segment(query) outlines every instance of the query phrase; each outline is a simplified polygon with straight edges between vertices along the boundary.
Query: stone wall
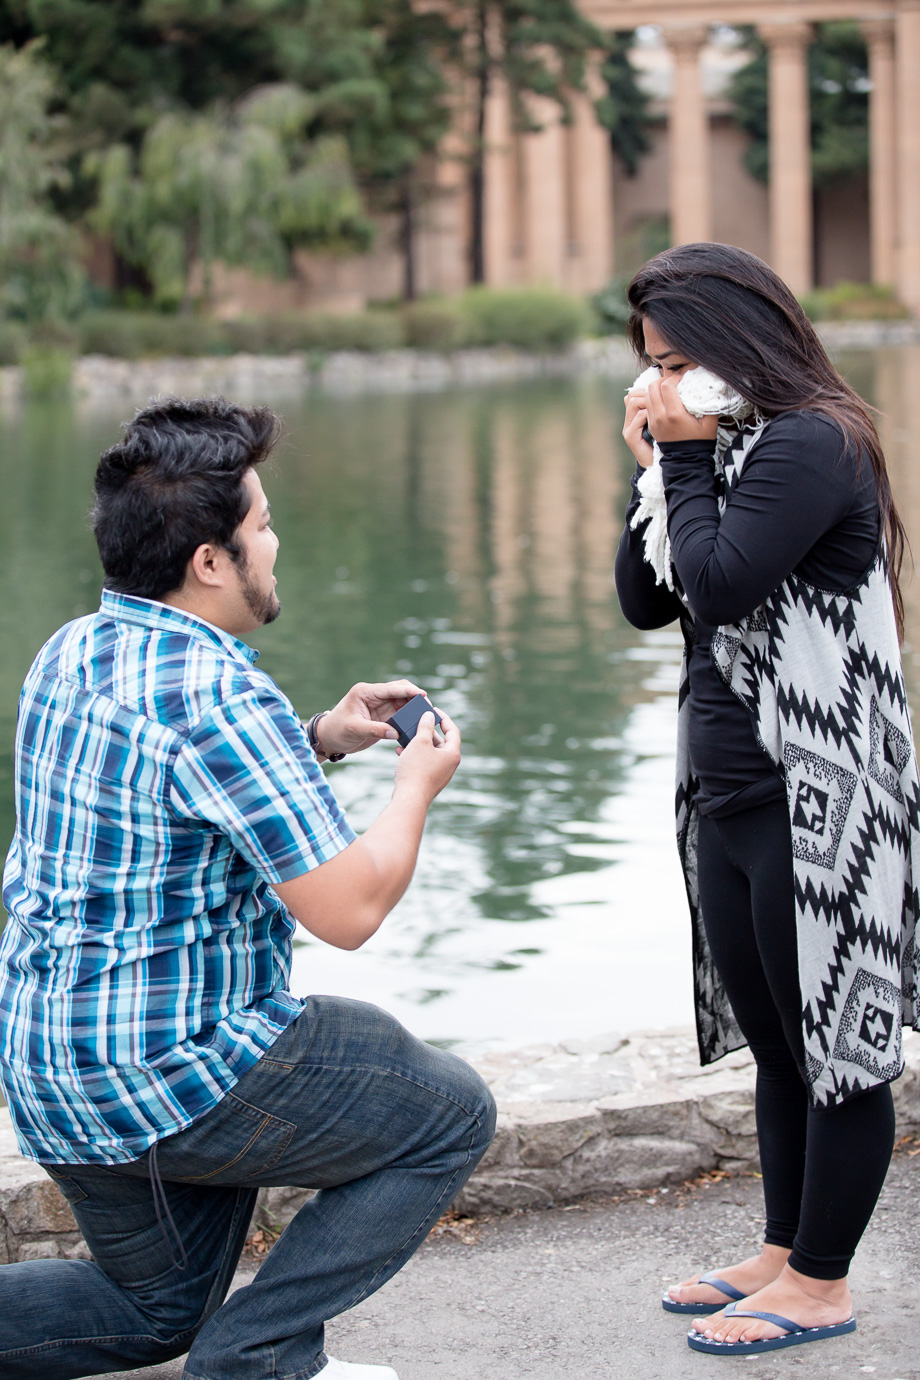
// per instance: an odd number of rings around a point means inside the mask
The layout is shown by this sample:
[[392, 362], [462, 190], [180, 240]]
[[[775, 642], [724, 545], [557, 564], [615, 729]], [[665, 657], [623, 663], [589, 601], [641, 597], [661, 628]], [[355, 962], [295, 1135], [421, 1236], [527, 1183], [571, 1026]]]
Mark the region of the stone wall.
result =
[[[340, 351], [317, 357], [302, 353], [280, 356], [240, 354], [220, 357], [147, 359], [130, 361], [99, 355], [82, 356], [75, 361], [72, 374], [72, 393], [81, 408], [145, 405], [152, 397], [172, 395], [185, 397], [222, 395], [248, 401], [296, 396], [315, 389], [334, 393], [420, 391], [542, 377], [600, 374], [628, 377], [633, 367], [625, 341], [619, 338], [582, 341], [563, 353], [543, 355], [507, 347], [461, 350], [445, 353], [408, 349], [376, 352]], [[16, 406], [21, 400], [25, 389], [23, 370], [17, 366], [0, 367], [0, 406]]]
[[[84, 356], [74, 362], [72, 391], [81, 408], [143, 405], [156, 396], [224, 395], [247, 401], [298, 396], [313, 389], [336, 393], [419, 391], [546, 377], [602, 375], [627, 380], [637, 369], [623, 337], [583, 340], [564, 353], [541, 355], [508, 347], [464, 350], [444, 353], [407, 349], [369, 353], [353, 351], [333, 352], [319, 359], [302, 353], [283, 356], [240, 355], [194, 359], [166, 358], [129, 361], [98, 355]], [[902, 320], [823, 323], [818, 329], [829, 349], [869, 349], [888, 344], [920, 343], [920, 320]], [[15, 407], [22, 399], [25, 387], [21, 367], [0, 367], [0, 407]]]
[[[680, 1031], [569, 1042], [490, 1056], [477, 1065], [495, 1093], [500, 1112], [498, 1132], [492, 1147], [457, 1201], [460, 1212], [474, 1215], [564, 1203], [589, 1195], [606, 1195], [682, 1182], [710, 1170], [748, 1171], [756, 1168], [752, 1062], [746, 1051], [735, 1054], [704, 1070], [699, 1067], [693, 1034]], [[0, 1263], [44, 1257], [87, 1258], [68, 1205], [38, 1166], [19, 1157], [6, 1110], [0, 1111]], [[907, 1069], [894, 1088], [900, 1136], [920, 1133], [920, 1036], [907, 1035]], [[253, 1226], [284, 1227], [308, 1196], [304, 1189], [276, 1188], [261, 1193]]]

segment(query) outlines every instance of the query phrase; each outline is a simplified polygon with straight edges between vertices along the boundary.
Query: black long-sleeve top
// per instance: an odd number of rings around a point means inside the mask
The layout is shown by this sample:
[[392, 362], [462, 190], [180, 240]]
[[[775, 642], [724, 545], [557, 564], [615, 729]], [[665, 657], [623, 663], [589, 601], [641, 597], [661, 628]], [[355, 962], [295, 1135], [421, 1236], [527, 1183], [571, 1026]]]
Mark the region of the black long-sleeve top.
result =
[[[878, 549], [880, 522], [873, 469], [831, 420], [813, 412], [794, 412], [774, 418], [753, 447], [731, 492], [720, 521], [717, 480], [713, 469], [714, 441], [679, 441], [660, 445], [672, 560], [694, 618], [694, 638], [689, 657], [689, 742], [691, 767], [700, 781], [699, 808], [704, 814], [727, 815], [785, 795], [779, 773], [757, 743], [749, 713], [721, 679], [710, 656], [713, 629], [749, 615], [792, 572], [821, 589], [838, 592], [856, 583], [872, 563]], [[659, 628], [674, 620], [683, 609], [678, 596], [655, 582], [654, 569], [643, 559], [643, 526], [633, 533], [629, 526], [638, 505], [637, 472], [616, 559], [616, 586], [624, 616], [639, 629]]]

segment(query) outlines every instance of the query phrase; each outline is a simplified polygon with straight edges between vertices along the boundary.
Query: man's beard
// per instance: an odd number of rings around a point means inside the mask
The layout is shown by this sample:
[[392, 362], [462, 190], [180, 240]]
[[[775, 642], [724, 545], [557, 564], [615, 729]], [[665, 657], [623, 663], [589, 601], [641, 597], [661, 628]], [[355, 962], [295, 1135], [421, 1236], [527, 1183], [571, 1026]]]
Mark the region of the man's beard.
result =
[[249, 565], [243, 556], [237, 563], [243, 597], [253, 617], [257, 619], [260, 627], [276, 621], [281, 611], [281, 604], [273, 588], [267, 592], [259, 589], [252, 579]]

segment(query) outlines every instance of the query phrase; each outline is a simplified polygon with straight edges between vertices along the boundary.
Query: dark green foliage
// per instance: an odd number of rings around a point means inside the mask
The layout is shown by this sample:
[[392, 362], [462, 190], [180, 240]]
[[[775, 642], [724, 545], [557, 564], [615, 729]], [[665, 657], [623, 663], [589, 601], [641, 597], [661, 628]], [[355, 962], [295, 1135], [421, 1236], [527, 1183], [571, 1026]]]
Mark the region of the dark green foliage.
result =
[[406, 345], [423, 350], [449, 351], [465, 343], [465, 322], [458, 302], [431, 299], [410, 303], [403, 312]]
[[606, 335], [624, 335], [631, 311], [627, 301], [626, 292], [629, 279], [618, 277], [613, 279], [599, 292], [592, 297], [591, 304], [596, 315], [600, 333]]
[[819, 288], [806, 295], [802, 300], [802, 306], [812, 321], [901, 319], [911, 316], [910, 310], [897, 300], [892, 288], [887, 286], [843, 281], [830, 288]]
[[220, 324], [200, 317], [144, 312], [114, 311], [90, 312], [79, 321], [79, 352], [86, 354], [100, 354], [118, 358], [133, 359], [147, 357], [185, 355], [189, 357], [229, 352]]
[[469, 289], [459, 300], [458, 304], [463, 317], [465, 342], [470, 345], [483, 346], [506, 344], [537, 352], [563, 350], [590, 330], [591, 318], [589, 309], [582, 299], [547, 288], [491, 289], [478, 287]]
[[635, 174], [642, 156], [650, 150], [651, 144], [648, 131], [650, 123], [648, 112], [650, 98], [639, 86], [629, 55], [634, 35], [631, 31], [611, 34], [610, 48], [602, 73], [608, 91], [598, 104], [598, 115], [605, 127], [610, 130], [612, 147], [623, 163], [629, 175]]
[[217, 355], [234, 353], [285, 354], [300, 351], [319, 354], [344, 350], [375, 352], [406, 346], [445, 352], [466, 346], [506, 345], [539, 352], [562, 350], [592, 329], [591, 312], [582, 300], [548, 288], [506, 289], [475, 288], [452, 300], [426, 299], [406, 306], [345, 314], [314, 312], [273, 316], [255, 316], [229, 321], [168, 313], [109, 310], [86, 313], [66, 339], [56, 336], [7, 337], [0, 330], [0, 362], [5, 347], [12, 363], [26, 347], [38, 344], [44, 350], [65, 346], [73, 353], [95, 353], [130, 359], [147, 357]]
[[0, 367], [18, 364], [26, 341], [26, 334], [22, 324], [13, 321], [0, 319]]
[[[856, 23], [838, 22], [819, 25], [817, 40], [809, 52], [809, 69], [813, 177], [816, 186], [824, 186], [865, 168], [868, 162], [868, 60], [865, 42]], [[735, 75], [731, 93], [737, 122], [751, 138], [745, 161], [750, 173], [760, 181], [767, 182], [769, 166], [768, 137], [768, 70], [766, 49], [753, 32], [746, 35], [753, 59]]]
[[812, 96], [812, 163], [816, 186], [822, 186], [868, 167], [868, 93], [869, 89], [867, 48], [857, 23], [841, 23], [821, 25], [820, 40], [810, 54], [810, 72]]
[[237, 353], [284, 354], [299, 351], [361, 350], [374, 351], [397, 347], [405, 341], [401, 322], [396, 312], [367, 312], [342, 315], [315, 312], [297, 315], [247, 318], [224, 322], [201, 317], [149, 312], [110, 311], [87, 314], [80, 323], [80, 346], [82, 351], [132, 359], [161, 356], [194, 356]]
[[0, 45], [0, 315], [28, 322], [64, 318], [80, 307], [85, 279], [79, 260], [80, 248], [77, 236], [51, 204], [55, 191], [67, 185], [63, 121], [50, 112], [55, 93], [54, 74], [42, 57], [40, 43], [30, 42], [18, 50], [10, 43]]

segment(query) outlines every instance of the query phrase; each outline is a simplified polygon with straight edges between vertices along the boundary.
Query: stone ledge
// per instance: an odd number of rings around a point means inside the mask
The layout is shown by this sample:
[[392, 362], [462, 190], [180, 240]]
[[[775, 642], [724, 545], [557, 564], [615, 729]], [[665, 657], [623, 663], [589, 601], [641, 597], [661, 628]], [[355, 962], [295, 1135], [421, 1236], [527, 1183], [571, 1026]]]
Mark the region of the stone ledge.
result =
[[[748, 1171], [756, 1168], [752, 1061], [745, 1050], [703, 1070], [699, 1067], [694, 1036], [687, 1030], [572, 1041], [488, 1056], [476, 1062], [499, 1104], [499, 1126], [493, 1145], [456, 1203], [461, 1213], [480, 1214], [559, 1204], [593, 1194], [609, 1194], [679, 1182], [711, 1170]], [[87, 1253], [67, 1204], [39, 1167], [19, 1157], [7, 1111], [0, 1109], [0, 1263], [50, 1256], [85, 1259]], [[894, 1087], [899, 1136], [920, 1132], [920, 1036], [906, 1034], [907, 1071]], [[284, 1227], [309, 1195], [303, 1189], [277, 1188], [261, 1192], [254, 1225]]]
[[[405, 348], [379, 352], [337, 351], [318, 356], [301, 352], [280, 356], [243, 354], [188, 359], [184, 357], [127, 360], [98, 355], [81, 356], [73, 363], [72, 391], [82, 406], [145, 405], [151, 397], [167, 395], [190, 396], [225, 394], [247, 399], [297, 397], [310, 390], [350, 394], [365, 392], [413, 392], [543, 377], [606, 376], [629, 380], [637, 367], [623, 336], [583, 339], [564, 351], [542, 355], [508, 346], [439, 352]], [[920, 343], [920, 319], [824, 322], [816, 328], [830, 351]], [[0, 408], [18, 405], [24, 393], [23, 369], [18, 366], [0, 367]]]
[[[412, 392], [542, 377], [605, 376], [629, 380], [637, 368], [624, 337], [614, 336], [581, 340], [563, 352], [540, 354], [506, 346], [439, 352], [405, 348], [379, 352], [337, 351], [322, 355], [294, 354], [279, 356], [243, 354], [194, 358], [160, 358], [131, 361], [99, 355], [82, 356], [73, 363], [72, 390], [81, 406], [145, 405], [151, 397], [167, 395], [190, 396], [224, 394], [246, 399], [297, 397], [313, 389], [331, 393]], [[831, 351], [920, 343], [920, 320], [910, 319], [826, 322], [816, 328]], [[0, 407], [16, 406], [24, 394], [23, 369], [18, 366], [0, 367]]]
[[816, 328], [826, 348], [831, 351], [854, 349], [869, 349], [884, 346], [920, 343], [920, 321], [915, 316], [901, 319], [879, 320], [849, 320], [821, 322]]
[[[611, 337], [578, 342], [566, 351], [541, 354], [508, 347], [469, 349], [445, 353], [408, 349], [375, 352], [339, 351], [316, 357], [302, 352], [280, 356], [243, 354], [196, 358], [162, 358], [131, 361], [99, 355], [82, 356], [74, 362], [71, 379], [73, 395], [82, 406], [144, 405], [154, 396], [230, 395], [246, 399], [296, 397], [313, 390], [342, 394], [366, 392], [411, 392], [541, 377], [603, 374], [629, 378], [634, 367], [624, 339]], [[24, 380], [21, 366], [0, 367], [0, 406], [15, 405], [23, 396]]]

